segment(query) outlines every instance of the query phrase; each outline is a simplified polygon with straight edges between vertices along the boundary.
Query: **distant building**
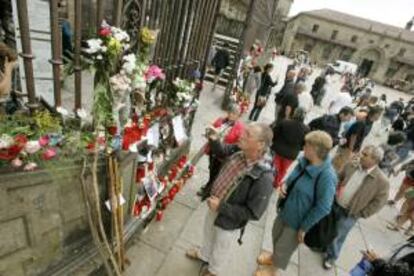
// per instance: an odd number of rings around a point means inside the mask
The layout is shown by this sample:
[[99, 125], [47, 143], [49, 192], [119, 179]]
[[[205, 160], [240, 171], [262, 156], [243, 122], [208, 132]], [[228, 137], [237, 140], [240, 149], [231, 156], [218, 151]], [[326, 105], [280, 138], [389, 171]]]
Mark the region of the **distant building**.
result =
[[303, 12], [289, 19], [283, 39], [282, 48], [287, 53], [303, 50], [309, 52], [312, 61], [322, 65], [340, 59], [358, 64], [360, 73], [381, 83], [389, 79], [400, 79], [405, 80], [414, 85], [414, 34], [412, 30], [413, 20], [408, 22], [405, 28], [401, 28], [343, 13], [327, 9], [321, 9], [307, 12]]

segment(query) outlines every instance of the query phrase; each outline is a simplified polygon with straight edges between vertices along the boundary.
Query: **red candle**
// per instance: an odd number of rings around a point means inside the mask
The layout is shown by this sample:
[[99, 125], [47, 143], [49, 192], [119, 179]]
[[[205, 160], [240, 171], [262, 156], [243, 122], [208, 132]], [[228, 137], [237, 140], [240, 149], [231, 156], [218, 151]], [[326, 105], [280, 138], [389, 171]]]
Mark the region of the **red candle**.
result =
[[158, 210], [156, 214], [156, 221], [161, 221], [163, 217], [163, 211], [159, 210]]

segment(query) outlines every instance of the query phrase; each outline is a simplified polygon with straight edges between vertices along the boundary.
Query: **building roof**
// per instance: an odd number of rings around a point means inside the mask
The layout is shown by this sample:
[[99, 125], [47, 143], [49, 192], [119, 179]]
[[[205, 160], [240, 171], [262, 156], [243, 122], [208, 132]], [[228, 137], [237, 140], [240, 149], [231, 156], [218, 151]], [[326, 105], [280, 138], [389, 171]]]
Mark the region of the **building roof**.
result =
[[300, 13], [296, 16], [303, 14], [312, 16], [340, 23], [346, 25], [376, 33], [383, 34], [390, 37], [407, 41], [407, 42], [414, 43], [414, 31], [410, 31], [403, 28], [401, 28], [387, 24], [372, 20], [352, 15], [329, 9], [321, 9], [317, 10], [314, 10]]

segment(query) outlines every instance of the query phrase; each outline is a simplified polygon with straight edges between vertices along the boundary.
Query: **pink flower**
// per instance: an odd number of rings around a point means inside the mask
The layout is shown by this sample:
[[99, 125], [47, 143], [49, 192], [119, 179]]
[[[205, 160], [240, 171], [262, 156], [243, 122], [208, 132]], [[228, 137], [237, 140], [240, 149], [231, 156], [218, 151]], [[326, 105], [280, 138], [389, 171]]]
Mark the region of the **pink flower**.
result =
[[31, 141], [27, 142], [24, 148], [25, 151], [29, 154], [33, 154], [39, 150], [40, 150], [41, 146], [39, 141]]
[[11, 163], [13, 167], [17, 168], [22, 166], [23, 165], [23, 161], [21, 159], [17, 158], [13, 159]]
[[41, 147], [43, 147], [49, 144], [49, 136], [45, 135], [46, 136], [41, 136], [43, 137], [39, 138], [39, 141], [38, 141]]
[[56, 149], [53, 148], [49, 148], [47, 149], [43, 152], [42, 157], [45, 160], [49, 160], [53, 158], [57, 155], [57, 153]]
[[37, 168], [37, 164], [33, 162], [32, 162], [28, 163], [28, 164], [24, 166], [24, 171], [32, 171]]
[[151, 82], [155, 79], [163, 80], [165, 79], [165, 75], [162, 69], [160, 68], [156, 65], [151, 65], [145, 73], [145, 78], [146, 80]]

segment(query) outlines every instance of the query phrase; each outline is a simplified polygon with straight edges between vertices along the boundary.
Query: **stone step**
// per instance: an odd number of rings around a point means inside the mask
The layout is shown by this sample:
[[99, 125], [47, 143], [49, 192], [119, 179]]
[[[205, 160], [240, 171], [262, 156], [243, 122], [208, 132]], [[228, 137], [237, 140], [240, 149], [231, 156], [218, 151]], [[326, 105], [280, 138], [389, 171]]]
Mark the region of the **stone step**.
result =
[[[228, 80], [224, 78], [220, 77], [217, 84], [221, 86], [226, 87], [228, 82]], [[205, 76], [204, 80], [212, 82], [214, 82], [214, 75], [212, 74], [207, 73]]]

